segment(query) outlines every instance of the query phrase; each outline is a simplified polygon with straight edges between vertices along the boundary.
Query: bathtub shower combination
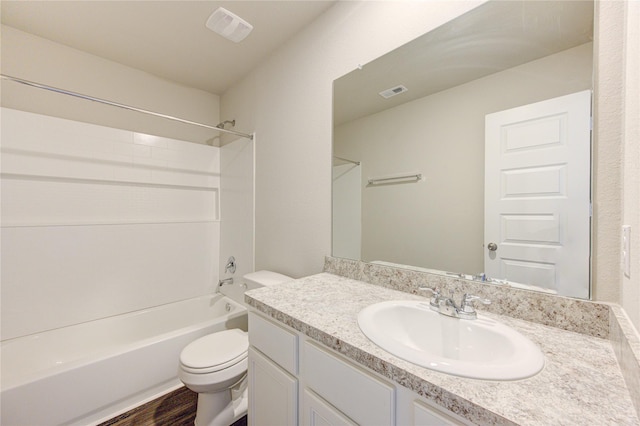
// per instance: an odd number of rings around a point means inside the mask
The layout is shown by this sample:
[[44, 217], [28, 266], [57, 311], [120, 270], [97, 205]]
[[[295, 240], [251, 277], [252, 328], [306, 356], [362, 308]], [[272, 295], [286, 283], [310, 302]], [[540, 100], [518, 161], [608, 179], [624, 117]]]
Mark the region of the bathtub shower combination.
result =
[[[180, 353], [188, 344], [205, 335], [232, 328], [247, 330], [247, 312], [242, 303], [217, 292], [221, 236], [221, 161], [225, 161], [226, 171], [253, 192], [253, 136], [216, 126], [205, 125], [2, 75], [2, 79], [28, 86], [68, 95], [168, 120], [238, 136], [223, 148], [124, 130], [6, 108], [2, 107], [2, 287], [0, 425], [87, 425], [99, 423], [182, 386], [178, 376]], [[230, 199], [226, 209], [244, 211], [253, 209]], [[246, 219], [226, 226], [252, 226]]]
[[179, 355], [183, 348], [197, 338], [222, 330], [236, 328], [247, 330], [247, 308], [220, 294], [192, 299], [9, 340], [2, 343], [2, 388], [1, 392], [2, 412], [1, 425], [39, 425], [60, 424], [83, 425], [99, 423], [155, 397], [182, 386], [177, 376]]

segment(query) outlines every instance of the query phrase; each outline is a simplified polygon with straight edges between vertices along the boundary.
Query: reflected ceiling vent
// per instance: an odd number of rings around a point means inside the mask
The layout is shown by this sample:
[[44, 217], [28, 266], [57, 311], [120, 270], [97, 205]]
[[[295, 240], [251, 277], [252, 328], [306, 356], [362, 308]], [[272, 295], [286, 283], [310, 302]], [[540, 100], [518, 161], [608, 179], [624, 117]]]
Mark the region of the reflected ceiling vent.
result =
[[221, 7], [211, 14], [206, 23], [206, 27], [224, 37], [236, 43], [245, 39], [253, 29], [253, 26], [241, 18], [225, 9]]
[[406, 87], [402, 85], [398, 85], [398, 86], [379, 92], [379, 95], [386, 99], [408, 91]]

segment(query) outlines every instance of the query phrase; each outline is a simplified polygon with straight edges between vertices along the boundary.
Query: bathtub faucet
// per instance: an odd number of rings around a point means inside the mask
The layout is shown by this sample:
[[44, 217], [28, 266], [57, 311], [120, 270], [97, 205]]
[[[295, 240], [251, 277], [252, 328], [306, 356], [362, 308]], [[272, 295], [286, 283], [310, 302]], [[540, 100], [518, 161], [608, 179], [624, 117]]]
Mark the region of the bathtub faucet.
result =
[[232, 277], [224, 279], [223, 279], [219, 281], [219, 287], [221, 287], [224, 285], [230, 285], [234, 283], [234, 281]]

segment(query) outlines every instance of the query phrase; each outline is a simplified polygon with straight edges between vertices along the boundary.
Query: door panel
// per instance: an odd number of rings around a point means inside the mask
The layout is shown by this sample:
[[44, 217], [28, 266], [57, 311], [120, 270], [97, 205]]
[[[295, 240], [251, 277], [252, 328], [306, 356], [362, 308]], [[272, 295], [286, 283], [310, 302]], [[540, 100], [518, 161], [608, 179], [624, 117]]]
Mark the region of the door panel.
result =
[[486, 119], [485, 152], [485, 248], [490, 242], [497, 243], [497, 251], [485, 250], [485, 272], [488, 276], [545, 288], [562, 295], [585, 298], [589, 296], [590, 213], [591, 91], [585, 91], [487, 115]]

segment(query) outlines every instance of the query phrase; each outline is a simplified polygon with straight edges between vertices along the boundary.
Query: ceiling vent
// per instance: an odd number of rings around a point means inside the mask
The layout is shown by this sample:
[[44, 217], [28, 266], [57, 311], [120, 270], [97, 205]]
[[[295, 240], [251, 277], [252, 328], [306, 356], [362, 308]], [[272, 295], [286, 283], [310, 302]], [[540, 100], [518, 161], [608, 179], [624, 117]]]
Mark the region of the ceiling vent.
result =
[[253, 26], [241, 18], [225, 9], [221, 7], [211, 14], [206, 23], [206, 27], [224, 37], [236, 43], [245, 39], [253, 29]]
[[398, 86], [379, 92], [379, 95], [386, 99], [408, 91], [406, 87], [402, 85], [398, 85]]

